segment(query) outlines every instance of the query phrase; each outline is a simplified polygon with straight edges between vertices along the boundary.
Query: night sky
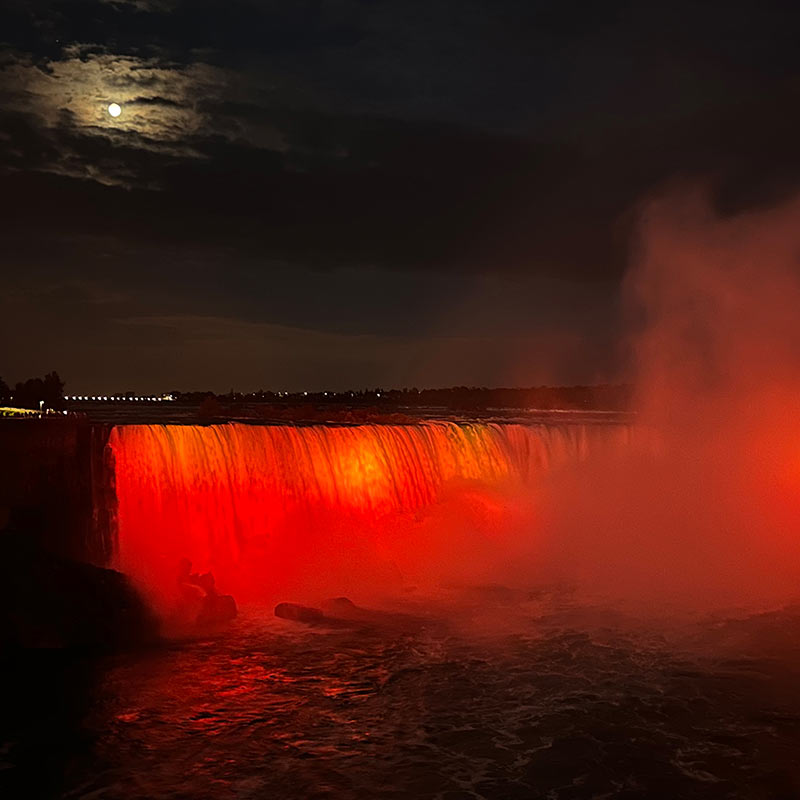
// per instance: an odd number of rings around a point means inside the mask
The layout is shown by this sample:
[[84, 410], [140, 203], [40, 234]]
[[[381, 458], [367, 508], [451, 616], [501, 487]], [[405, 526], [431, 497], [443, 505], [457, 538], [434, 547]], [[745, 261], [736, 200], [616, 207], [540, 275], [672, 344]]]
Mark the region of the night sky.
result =
[[[762, 2], [513, 2], [501, 0], [334, 2], [208, 0], [105, 2], [6, 2], [0, 11], [0, 155], [3, 279], [0, 375], [10, 382], [57, 368], [71, 393], [208, 389], [334, 390], [368, 386], [527, 385], [615, 380], [625, 375], [619, 295], [637, 202], [675, 178], [708, 180], [722, 214], [777, 201], [794, 190], [800, 171], [800, 4]], [[106, 110], [112, 101], [123, 107], [116, 120]]]

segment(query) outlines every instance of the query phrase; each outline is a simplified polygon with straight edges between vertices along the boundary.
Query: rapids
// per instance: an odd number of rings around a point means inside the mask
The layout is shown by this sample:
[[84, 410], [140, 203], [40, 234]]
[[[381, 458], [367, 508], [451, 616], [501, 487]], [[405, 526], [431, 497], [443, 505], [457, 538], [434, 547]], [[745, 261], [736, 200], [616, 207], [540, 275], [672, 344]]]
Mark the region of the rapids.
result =
[[[395, 628], [318, 629], [287, 622], [247, 607], [225, 633], [166, 643], [158, 648], [115, 656], [88, 666], [89, 676], [45, 653], [26, 667], [4, 716], [13, 722], [0, 779], [16, 773], [25, 790], [5, 797], [257, 800], [268, 797], [304, 800], [405, 800], [587, 800], [775, 800], [799, 797], [800, 701], [797, 694], [799, 610], [735, 619], [716, 618], [670, 631], [639, 626], [599, 609], [571, 608], [559, 597], [540, 597], [537, 603], [491, 609], [447, 608]], [[514, 625], [495, 625], [513, 615]]]

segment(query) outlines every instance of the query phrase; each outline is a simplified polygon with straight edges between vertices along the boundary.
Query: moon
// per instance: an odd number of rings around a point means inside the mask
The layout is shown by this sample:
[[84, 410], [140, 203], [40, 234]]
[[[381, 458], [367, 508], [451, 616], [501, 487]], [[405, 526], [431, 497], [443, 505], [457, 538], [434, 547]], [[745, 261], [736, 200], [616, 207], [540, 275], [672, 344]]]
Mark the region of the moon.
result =
[[114, 118], [119, 117], [122, 112], [121, 106], [115, 102], [112, 102], [107, 109], [109, 114]]

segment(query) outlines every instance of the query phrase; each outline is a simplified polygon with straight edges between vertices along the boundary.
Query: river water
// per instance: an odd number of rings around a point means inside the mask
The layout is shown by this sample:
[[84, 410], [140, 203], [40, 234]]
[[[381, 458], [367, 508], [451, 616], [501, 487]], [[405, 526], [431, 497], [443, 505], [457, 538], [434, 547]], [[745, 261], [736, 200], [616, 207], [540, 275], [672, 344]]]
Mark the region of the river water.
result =
[[[50, 781], [19, 796], [59, 796], [69, 798], [440, 798], [444, 800], [475, 798], [800, 798], [800, 609], [669, 622], [644, 622], [554, 596], [522, 596], [496, 588], [461, 593], [458, 601], [407, 601], [400, 614], [368, 615], [361, 621], [311, 627], [274, 618], [269, 609], [247, 608], [228, 629], [175, 638], [157, 647], [95, 661], [82, 686], [61, 669], [44, 695], [38, 752], [21, 757], [13, 742], [6, 746], [6, 768], [21, 777], [27, 768], [36, 787], [36, 764], [49, 771]], [[69, 683], [59, 695], [51, 686], [66, 674]]]

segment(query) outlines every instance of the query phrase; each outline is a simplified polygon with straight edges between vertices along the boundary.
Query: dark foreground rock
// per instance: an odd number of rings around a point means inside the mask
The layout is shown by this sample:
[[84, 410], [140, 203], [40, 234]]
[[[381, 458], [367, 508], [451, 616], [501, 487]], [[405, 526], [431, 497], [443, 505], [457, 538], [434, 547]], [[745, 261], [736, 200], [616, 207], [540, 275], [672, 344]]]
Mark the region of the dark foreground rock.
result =
[[111, 650], [144, 644], [157, 639], [157, 621], [142, 599], [121, 573], [60, 557], [42, 550], [26, 539], [24, 532], [0, 532], [0, 648], [94, 648]]

